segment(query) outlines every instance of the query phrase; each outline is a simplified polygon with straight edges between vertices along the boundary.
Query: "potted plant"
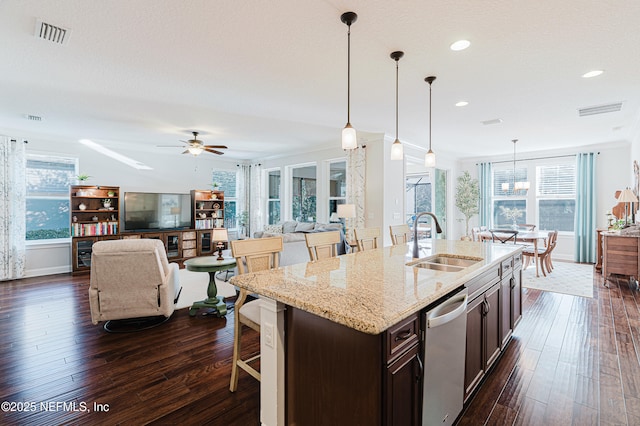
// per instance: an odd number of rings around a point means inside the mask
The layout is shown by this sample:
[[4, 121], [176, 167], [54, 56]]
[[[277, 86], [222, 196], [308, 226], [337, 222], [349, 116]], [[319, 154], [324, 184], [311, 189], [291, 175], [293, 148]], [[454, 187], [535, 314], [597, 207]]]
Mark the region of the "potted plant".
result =
[[468, 240], [472, 239], [469, 234], [469, 222], [472, 217], [479, 213], [479, 203], [480, 193], [478, 180], [471, 177], [468, 171], [464, 171], [462, 175], [457, 178], [456, 195], [456, 206], [465, 217], [465, 235], [463, 239]]
[[219, 182], [214, 181], [211, 185], [214, 191], [218, 191], [220, 187], [221, 186]]
[[111, 199], [107, 198], [106, 198], [102, 200], [103, 207], [106, 208], [110, 208], [111, 206]]
[[80, 174], [76, 176], [77, 183], [81, 185], [86, 183], [91, 176], [90, 176], [86, 174]]

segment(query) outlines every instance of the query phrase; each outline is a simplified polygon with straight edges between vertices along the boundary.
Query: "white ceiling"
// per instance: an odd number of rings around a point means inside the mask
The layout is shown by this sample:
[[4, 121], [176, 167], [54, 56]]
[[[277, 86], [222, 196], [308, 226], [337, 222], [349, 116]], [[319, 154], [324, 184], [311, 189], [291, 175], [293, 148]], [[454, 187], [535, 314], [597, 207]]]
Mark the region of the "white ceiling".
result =
[[[16, 137], [69, 141], [88, 138], [115, 150], [132, 149], [179, 155], [180, 148], [157, 148], [190, 137], [190, 131], [197, 130], [206, 144], [227, 144], [226, 159], [256, 159], [339, 144], [340, 132], [346, 121], [347, 26], [340, 21], [340, 14], [351, 9], [359, 15], [352, 27], [351, 122], [356, 129], [395, 136], [395, 64], [388, 54], [402, 49], [406, 56], [400, 60], [400, 140], [422, 147], [428, 146], [428, 75], [438, 76], [433, 85], [433, 151], [464, 157], [511, 153], [511, 139], [518, 138], [518, 152], [632, 140], [637, 137], [640, 106], [640, 1], [634, 0], [364, 0], [190, 1], [148, 0], [0, 0], [0, 133]], [[62, 47], [34, 37], [36, 19], [73, 30], [67, 44]], [[623, 101], [622, 111], [580, 118], [578, 108]], [[449, 44], [463, 37], [471, 41], [471, 47], [461, 52], [450, 51]], [[580, 76], [593, 68], [606, 70], [600, 77], [585, 79]], [[502, 118], [500, 125], [483, 126], [480, 121]], [[43, 116], [42, 122], [27, 121], [25, 114]], [[454, 107], [459, 100], [470, 101], [467, 107]]]

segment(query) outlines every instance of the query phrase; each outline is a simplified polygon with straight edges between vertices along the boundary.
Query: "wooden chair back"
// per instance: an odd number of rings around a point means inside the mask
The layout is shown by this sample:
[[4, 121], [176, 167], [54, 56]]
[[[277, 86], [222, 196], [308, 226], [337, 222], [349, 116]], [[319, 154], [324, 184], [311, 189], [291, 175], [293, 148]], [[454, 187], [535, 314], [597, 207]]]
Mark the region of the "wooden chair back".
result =
[[309, 254], [309, 256], [312, 261], [320, 259], [328, 258], [337, 256], [337, 244], [340, 243], [340, 231], [330, 231], [328, 232], [309, 233], [305, 234], [305, 239]]
[[[230, 382], [230, 392], [236, 392], [239, 374], [239, 369], [244, 370], [259, 381], [261, 380], [261, 373], [249, 363], [260, 360], [260, 353], [247, 359], [241, 359], [241, 346], [242, 326], [247, 326], [260, 333], [260, 315], [259, 300], [246, 301], [249, 293], [246, 289], [241, 289], [235, 303], [234, 328], [234, 349], [232, 361], [232, 372]], [[237, 240], [230, 241], [232, 255], [236, 260], [238, 274], [250, 273], [279, 267], [279, 255], [283, 248], [283, 237], [264, 238]]]
[[527, 231], [535, 231], [536, 225], [534, 224], [518, 224], [518, 227]]
[[517, 234], [520, 232], [516, 230], [503, 230], [500, 229], [496, 230], [490, 230], [492, 237], [492, 242], [498, 241], [502, 243], [506, 243], [512, 241], [515, 245], [517, 238]]
[[478, 241], [480, 232], [481, 232], [480, 227], [473, 227], [471, 228], [472, 240], [474, 241]]
[[275, 268], [279, 267], [279, 254], [283, 249], [283, 241], [282, 237], [270, 237], [268, 238], [260, 238], [230, 241], [232, 256], [236, 259], [238, 274], [242, 274]]
[[392, 225], [388, 228], [390, 228], [391, 239], [393, 245], [405, 244], [409, 242], [411, 238], [411, 231], [408, 224], [403, 224], [401, 225]]
[[371, 249], [375, 249], [381, 246], [379, 242], [381, 232], [379, 228], [375, 227], [373, 228], [360, 228], [354, 230], [356, 242], [358, 247], [358, 251], [368, 250]]

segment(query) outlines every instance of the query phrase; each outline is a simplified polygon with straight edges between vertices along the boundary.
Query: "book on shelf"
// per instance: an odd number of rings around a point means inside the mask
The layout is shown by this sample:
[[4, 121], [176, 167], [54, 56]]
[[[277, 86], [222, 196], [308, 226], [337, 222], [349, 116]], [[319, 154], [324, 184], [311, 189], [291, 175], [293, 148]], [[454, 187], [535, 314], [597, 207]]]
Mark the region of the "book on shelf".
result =
[[87, 236], [114, 235], [118, 233], [118, 221], [109, 221], [107, 222], [85, 223], [72, 223], [72, 237]]

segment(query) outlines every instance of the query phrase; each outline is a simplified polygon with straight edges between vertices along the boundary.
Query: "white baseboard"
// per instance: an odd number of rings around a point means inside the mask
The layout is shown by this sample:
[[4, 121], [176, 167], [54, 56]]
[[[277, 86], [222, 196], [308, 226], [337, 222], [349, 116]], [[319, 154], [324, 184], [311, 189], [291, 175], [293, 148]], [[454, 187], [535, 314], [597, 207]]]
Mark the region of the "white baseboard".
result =
[[58, 274], [69, 273], [71, 272], [71, 265], [66, 265], [64, 266], [60, 266], [44, 268], [32, 269], [25, 271], [25, 278], [32, 277], [36, 277], [41, 276]]

